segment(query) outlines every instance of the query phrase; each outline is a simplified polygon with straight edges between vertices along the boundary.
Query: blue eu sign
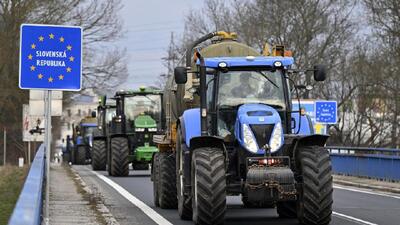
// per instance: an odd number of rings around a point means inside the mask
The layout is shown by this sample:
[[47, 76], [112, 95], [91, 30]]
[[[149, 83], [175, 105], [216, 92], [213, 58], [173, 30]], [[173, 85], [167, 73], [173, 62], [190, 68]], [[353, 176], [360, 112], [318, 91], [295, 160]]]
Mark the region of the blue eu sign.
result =
[[337, 102], [335, 101], [315, 101], [315, 120], [317, 123], [328, 124], [333, 124], [337, 123]]
[[77, 91], [81, 89], [82, 61], [82, 28], [78, 27], [59, 26], [49, 25], [21, 24], [20, 62], [19, 85], [21, 89], [65, 90], [72, 91]]

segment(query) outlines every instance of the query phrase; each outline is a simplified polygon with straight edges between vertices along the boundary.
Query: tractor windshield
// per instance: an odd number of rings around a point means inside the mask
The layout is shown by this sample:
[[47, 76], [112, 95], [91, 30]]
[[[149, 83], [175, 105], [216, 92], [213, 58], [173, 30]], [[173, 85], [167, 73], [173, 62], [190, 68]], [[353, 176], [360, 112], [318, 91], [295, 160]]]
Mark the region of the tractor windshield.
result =
[[125, 109], [124, 107], [125, 115], [127, 120], [134, 121], [136, 117], [142, 114], [148, 115], [158, 122], [160, 122], [161, 114], [161, 96], [159, 95], [153, 94], [150, 94], [146, 95], [140, 95], [128, 97], [125, 97], [125, 103], [124, 101]]
[[83, 136], [85, 137], [92, 136], [94, 131], [96, 128], [95, 126], [84, 126], [83, 129]]
[[283, 85], [282, 72], [278, 70], [273, 71], [263, 70], [259, 70], [255, 71], [229, 71], [225, 73], [220, 73], [219, 79], [218, 104], [219, 107], [230, 106], [235, 106], [248, 103], [259, 103], [266, 104], [281, 108], [285, 108], [285, 102]]
[[107, 108], [106, 110], [106, 114], [105, 119], [106, 123], [109, 123], [116, 114], [116, 108]]

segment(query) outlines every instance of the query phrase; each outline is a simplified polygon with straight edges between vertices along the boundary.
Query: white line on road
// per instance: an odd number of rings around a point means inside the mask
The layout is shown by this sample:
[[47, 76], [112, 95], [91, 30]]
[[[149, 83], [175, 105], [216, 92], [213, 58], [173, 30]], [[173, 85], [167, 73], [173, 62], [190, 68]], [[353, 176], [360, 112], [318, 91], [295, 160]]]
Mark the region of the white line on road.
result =
[[398, 199], [400, 199], [400, 196], [392, 195], [381, 193], [375, 192], [364, 190], [359, 189], [351, 188], [335, 185], [333, 187], [337, 189], [346, 190], [356, 192], [368, 194], [380, 196], [393, 198]]
[[377, 225], [379, 224], [369, 222], [364, 220], [363, 220], [350, 216], [336, 212], [332, 212], [333, 215], [349, 220], [355, 222], [360, 223], [364, 225]]
[[94, 171], [90, 171], [93, 173], [98, 177], [109, 185], [129, 201], [136, 206], [151, 219], [156, 223], [160, 225], [172, 225], [172, 223], [167, 220], [150, 207], [140, 200], [131, 194], [125, 189], [110, 179], [101, 174], [98, 173]]

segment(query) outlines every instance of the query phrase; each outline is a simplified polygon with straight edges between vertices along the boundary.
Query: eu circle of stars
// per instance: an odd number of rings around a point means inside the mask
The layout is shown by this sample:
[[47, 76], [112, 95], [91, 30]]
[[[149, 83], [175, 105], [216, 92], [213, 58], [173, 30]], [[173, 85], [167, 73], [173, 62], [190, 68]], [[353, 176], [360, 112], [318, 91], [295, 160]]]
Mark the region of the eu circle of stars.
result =
[[[50, 83], [56, 82], [57, 78], [61, 81], [64, 80], [65, 74], [71, 75], [70, 74], [72, 71], [72, 67], [68, 66], [68, 62], [74, 62], [75, 58], [70, 52], [72, 51], [73, 46], [70, 44], [65, 45], [66, 39], [62, 36], [58, 37], [57, 38], [55, 34], [51, 33], [50, 32], [47, 37], [42, 35], [38, 36], [36, 41], [33, 41], [31, 45], [30, 45], [33, 52], [28, 55], [27, 58], [32, 61], [32, 65], [29, 67], [31, 72], [35, 75], [37, 74], [37, 78], [40, 80], [46, 80]], [[64, 61], [65, 65], [65, 70], [63, 74], [62, 71], [58, 74], [47, 74], [46, 71], [40, 71], [40, 70], [39, 66], [35, 66], [36, 59], [34, 51], [38, 48], [40, 48], [41, 43], [43, 43], [46, 41], [58, 41], [60, 45], [61, 45], [65, 46], [66, 57], [64, 58], [57, 58]], [[66, 59], [68, 60], [63, 60]]]
[[336, 111], [337, 109], [336, 102], [322, 101], [320, 102], [316, 102], [316, 122], [323, 123], [336, 123], [337, 112]]

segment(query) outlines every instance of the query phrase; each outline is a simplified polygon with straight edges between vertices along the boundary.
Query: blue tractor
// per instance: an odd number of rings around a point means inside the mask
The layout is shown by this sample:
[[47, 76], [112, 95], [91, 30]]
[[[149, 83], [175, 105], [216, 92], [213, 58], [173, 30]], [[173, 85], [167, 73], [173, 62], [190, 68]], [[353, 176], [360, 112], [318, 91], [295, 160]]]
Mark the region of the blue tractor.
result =
[[[176, 166], [177, 205], [181, 219], [192, 219], [197, 224], [223, 224], [226, 207], [226, 195], [241, 195], [244, 206], [251, 207], [276, 206], [279, 216], [286, 218], [298, 218], [301, 224], [325, 225], [330, 223], [332, 211], [332, 188], [331, 162], [328, 152], [323, 148], [329, 136], [314, 134], [309, 119], [298, 111], [292, 111], [291, 89], [296, 87], [291, 77], [300, 71], [292, 69], [294, 60], [282, 46], [277, 46], [260, 56], [220, 57], [205, 57], [194, 47], [216, 35], [218, 32], [207, 35], [194, 42], [187, 51], [186, 67], [176, 67], [174, 73], [174, 79], [178, 87], [187, 83], [189, 73], [192, 84], [198, 81], [198, 85], [190, 90], [198, 100], [198, 104], [184, 109], [177, 121], [175, 157]], [[313, 72], [315, 81], [324, 81], [326, 76], [324, 66], [319, 65], [310, 70], [301, 72]]]
[[[71, 160], [72, 164], [79, 165], [83, 165], [90, 162], [92, 153], [93, 141], [93, 133], [97, 126], [96, 116], [95, 112], [92, 112], [92, 116], [90, 117], [83, 118], [80, 122], [78, 126], [73, 126], [72, 145], [69, 145], [71, 150]], [[67, 138], [67, 142], [70, 142], [69, 138]]]

